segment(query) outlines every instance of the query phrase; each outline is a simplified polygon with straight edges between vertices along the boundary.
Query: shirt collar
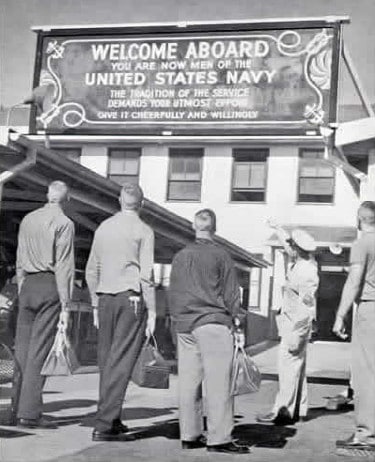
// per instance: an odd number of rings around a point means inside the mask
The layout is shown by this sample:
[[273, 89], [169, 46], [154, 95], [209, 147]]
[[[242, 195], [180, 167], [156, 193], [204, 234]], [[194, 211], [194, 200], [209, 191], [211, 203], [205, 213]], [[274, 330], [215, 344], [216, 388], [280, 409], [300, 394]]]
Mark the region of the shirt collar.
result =
[[137, 211], [125, 209], [118, 212], [118, 213], [123, 216], [136, 216], [138, 217], [139, 215]]
[[212, 239], [200, 238], [196, 238], [195, 242], [197, 243], [204, 244], [214, 244], [214, 241]]
[[62, 209], [61, 204], [57, 203], [46, 203], [44, 206], [44, 208], [55, 211], [59, 211], [62, 212]]

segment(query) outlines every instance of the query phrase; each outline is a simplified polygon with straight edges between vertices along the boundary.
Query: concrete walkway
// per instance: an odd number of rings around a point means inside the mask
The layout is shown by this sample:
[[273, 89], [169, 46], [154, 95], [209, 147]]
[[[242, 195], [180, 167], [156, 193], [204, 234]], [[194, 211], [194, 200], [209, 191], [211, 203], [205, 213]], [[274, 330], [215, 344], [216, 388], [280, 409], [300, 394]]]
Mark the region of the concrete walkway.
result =
[[[233, 456], [209, 454], [203, 449], [188, 451], [181, 451], [178, 439], [178, 418], [176, 393], [177, 377], [171, 376], [170, 390], [158, 390], [142, 389], [131, 383], [127, 400], [124, 404], [124, 417], [130, 427], [136, 430], [136, 441], [121, 443], [95, 443], [91, 441], [92, 424], [96, 406], [98, 383], [97, 373], [49, 379], [46, 387], [45, 398], [45, 413], [61, 424], [58, 430], [40, 430], [26, 431], [13, 427], [0, 427], [0, 462], [102, 462], [147, 461], [157, 462], [174, 461], [190, 461], [195, 462], [224, 460], [233, 460]], [[341, 386], [310, 384], [309, 388], [311, 411], [311, 421], [289, 427], [276, 427], [272, 425], [256, 424], [255, 419], [256, 413], [270, 410], [277, 387], [277, 382], [264, 381], [259, 393], [237, 397], [235, 405], [236, 413], [235, 436], [252, 445], [252, 455], [236, 456], [239, 460], [270, 462], [282, 460], [296, 462], [309, 461], [320, 462], [357, 461], [359, 457], [344, 457], [336, 456], [334, 443], [336, 439], [348, 436], [353, 428], [352, 412], [329, 412], [324, 409], [325, 397], [334, 395], [343, 390]]]

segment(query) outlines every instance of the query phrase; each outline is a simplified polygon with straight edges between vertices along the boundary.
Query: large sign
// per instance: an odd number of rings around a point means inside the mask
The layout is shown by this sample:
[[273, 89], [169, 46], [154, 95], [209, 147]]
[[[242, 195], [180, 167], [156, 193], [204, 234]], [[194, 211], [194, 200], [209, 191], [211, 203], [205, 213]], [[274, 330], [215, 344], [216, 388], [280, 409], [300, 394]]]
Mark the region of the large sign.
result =
[[335, 27], [305, 28], [225, 33], [177, 34], [130, 36], [124, 34], [55, 36], [48, 34], [41, 42], [41, 56], [37, 84], [48, 87], [49, 102], [36, 120], [36, 128], [56, 132], [105, 133], [159, 133], [167, 131], [178, 133], [241, 131], [276, 132], [283, 130], [305, 131], [333, 120], [332, 90], [338, 85], [333, 71], [337, 36]]

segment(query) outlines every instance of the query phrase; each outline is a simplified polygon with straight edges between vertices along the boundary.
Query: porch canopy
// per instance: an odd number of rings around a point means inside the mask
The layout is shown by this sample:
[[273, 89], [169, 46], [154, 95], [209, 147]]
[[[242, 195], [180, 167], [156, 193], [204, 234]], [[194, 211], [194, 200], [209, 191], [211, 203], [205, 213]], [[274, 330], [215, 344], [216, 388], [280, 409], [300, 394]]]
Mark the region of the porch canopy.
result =
[[[319, 248], [320, 247], [329, 246], [333, 244], [339, 244], [344, 247], [350, 247], [357, 237], [357, 228], [348, 226], [319, 226], [299, 224], [289, 225], [291, 224], [287, 224], [282, 227], [289, 232], [296, 228], [305, 230], [314, 238]], [[267, 242], [272, 246], [281, 246], [276, 233], [273, 233]]]
[[[94, 231], [101, 222], [119, 210], [118, 198], [121, 186], [75, 162], [18, 134], [11, 134], [12, 141], [5, 145], [0, 145], [0, 180], [6, 180], [3, 186], [0, 220], [0, 245], [14, 262], [19, 224], [25, 214], [43, 205], [46, 201], [47, 187], [51, 181], [62, 180], [70, 186], [71, 198], [66, 211], [76, 225], [76, 270], [84, 270], [90, 248]], [[160, 263], [170, 263], [174, 254], [194, 238], [194, 232], [189, 221], [146, 199], [141, 214], [143, 219], [154, 229], [156, 241], [155, 250], [155, 262]], [[221, 237], [215, 237], [216, 242], [222, 245], [230, 254], [238, 266], [243, 269], [268, 266], [265, 261]], [[20, 169], [19, 164], [27, 159], [29, 163], [28, 168], [17, 172], [12, 178], [7, 178], [7, 173]]]

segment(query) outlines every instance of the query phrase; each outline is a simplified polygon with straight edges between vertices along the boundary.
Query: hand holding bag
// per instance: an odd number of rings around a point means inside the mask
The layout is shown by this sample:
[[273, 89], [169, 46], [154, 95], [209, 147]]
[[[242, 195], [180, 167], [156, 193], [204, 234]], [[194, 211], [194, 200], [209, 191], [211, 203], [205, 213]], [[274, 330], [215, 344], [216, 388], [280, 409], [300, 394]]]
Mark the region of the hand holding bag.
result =
[[243, 346], [236, 342], [235, 345], [231, 384], [231, 396], [233, 396], [255, 392], [259, 390], [261, 382], [261, 374], [256, 364], [255, 363], [246, 352]]
[[63, 324], [59, 323], [58, 328], [53, 345], [45, 361], [40, 375], [51, 376], [65, 376], [73, 374], [79, 366], [79, 363], [66, 334], [66, 330]]
[[142, 348], [141, 352], [134, 367], [132, 375], [132, 381], [141, 387], [160, 389], [169, 389], [169, 380], [170, 368], [158, 350], [155, 338], [154, 336], [149, 336]]

